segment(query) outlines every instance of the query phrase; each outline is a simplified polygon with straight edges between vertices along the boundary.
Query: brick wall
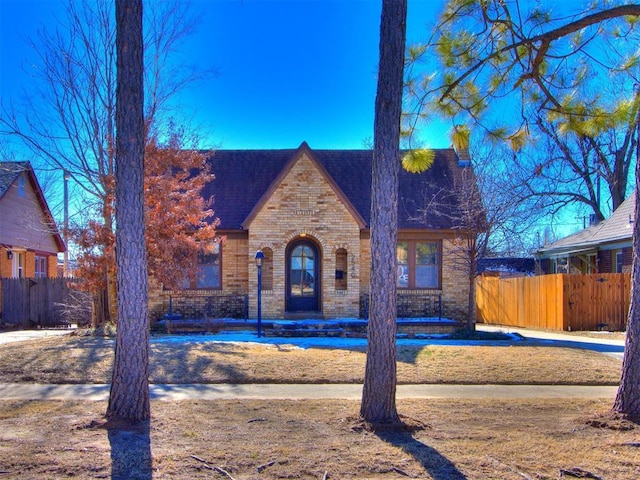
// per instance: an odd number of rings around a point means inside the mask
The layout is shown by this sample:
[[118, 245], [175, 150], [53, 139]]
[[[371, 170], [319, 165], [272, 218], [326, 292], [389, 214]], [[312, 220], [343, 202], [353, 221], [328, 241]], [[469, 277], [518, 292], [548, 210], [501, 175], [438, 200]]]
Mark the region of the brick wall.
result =
[[[220, 290], [197, 293], [193, 295], [249, 295], [249, 318], [257, 318], [257, 269], [254, 258], [257, 250], [265, 252], [265, 263], [263, 267], [262, 316], [266, 319], [285, 318], [286, 284], [286, 248], [292, 242], [305, 237], [317, 246], [321, 262], [321, 281], [320, 310], [324, 318], [355, 318], [361, 315], [361, 294], [369, 294], [370, 265], [371, 259], [369, 233], [361, 230], [357, 221], [313, 160], [303, 153], [288, 171], [242, 232], [229, 233], [219, 232], [223, 239], [221, 248], [222, 286]], [[442, 255], [442, 289], [436, 292], [442, 294], [443, 317], [459, 320], [466, 318], [469, 281], [464, 269], [455, 264], [453, 253], [456, 249], [453, 241], [444, 239]], [[166, 309], [168, 298], [173, 292], [156, 289], [150, 289], [150, 308], [157, 319]], [[337, 257], [345, 276], [337, 283], [335, 276]], [[430, 232], [429, 240], [439, 239], [440, 235]], [[420, 232], [412, 232], [416, 238], [423, 238]], [[345, 250], [347, 270], [343, 271]]]
[[461, 240], [444, 239], [442, 245], [442, 297], [443, 317], [458, 320], [465, 320], [467, 316], [469, 285], [468, 265], [463, 258], [464, 254]]
[[[312, 159], [303, 153], [293, 165], [249, 225], [248, 251], [245, 260], [248, 270], [250, 317], [255, 317], [257, 313], [257, 268], [253, 260], [256, 250], [269, 249], [273, 260], [267, 268], [271, 268], [272, 290], [262, 292], [262, 313], [264, 318], [282, 318], [285, 313], [285, 297], [286, 247], [293, 241], [304, 237], [317, 245], [321, 261], [321, 312], [325, 318], [358, 317], [361, 263], [360, 256], [360, 229], [357, 222]], [[335, 275], [336, 265], [336, 254], [340, 248], [346, 250], [349, 269], [346, 275], [347, 289], [336, 289]]]

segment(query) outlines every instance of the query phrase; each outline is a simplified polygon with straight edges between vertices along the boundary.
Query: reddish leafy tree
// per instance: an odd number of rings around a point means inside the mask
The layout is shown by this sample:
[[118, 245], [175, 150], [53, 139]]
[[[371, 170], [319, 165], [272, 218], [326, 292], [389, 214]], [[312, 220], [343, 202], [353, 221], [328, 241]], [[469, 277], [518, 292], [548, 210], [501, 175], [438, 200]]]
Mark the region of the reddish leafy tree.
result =
[[[178, 288], [183, 280], [197, 273], [193, 267], [198, 253], [214, 247], [215, 240], [215, 230], [218, 223], [211, 208], [213, 199], [204, 199], [201, 193], [204, 186], [214, 178], [204, 154], [195, 149], [185, 148], [187, 133], [173, 124], [162, 141], [156, 132], [147, 142], [145, 149], [145, 218], [148, 274], [158, 283], [169, 288]], [[106, 224], [93, 220], [84, 227], [73, 230], [73, 238], [81, 252], [77, 257], [78, 265], [75, 276], [83, 279], [85, 288], [95, 295], [95, 314], [94, 324], [101, 324], [101, 318], [108, 318], [100, 314], [106, 303], [101, 300], [109, 287], [104, 279], [115, 277], [115, 234]], [[112, 200], [108, 208], [114, 208]]]
[[211, 208], [212, 200], [203, 198], [201, 191], [214, 177], [204, 155], [196, 150], [182, 149], [185, 133], [178, 129], [172, 128], [166, 141], [161, 144], [155, 136], [148, 142], [145, 153], [145, 192], [148, 263], [149, 272], [154, 279], [166, 287], [175, 288], [190, 275], [195, 275], [194, 260], [199, 251], [206, 252], [213, 247], [215, 238], [215, 229], [218, 223]]

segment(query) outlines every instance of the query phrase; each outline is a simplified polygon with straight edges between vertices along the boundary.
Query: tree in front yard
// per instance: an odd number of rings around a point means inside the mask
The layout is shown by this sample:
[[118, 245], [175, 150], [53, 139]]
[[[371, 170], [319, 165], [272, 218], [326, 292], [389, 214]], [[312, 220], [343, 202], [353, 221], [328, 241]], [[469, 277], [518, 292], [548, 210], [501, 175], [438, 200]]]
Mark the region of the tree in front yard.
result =
[[371, 238], [371, 255], [370, 306], [366, 366], [360, 414], [364, 421], [374, 424], [401, 424], [396, 406], [396, 262], [398, 195], [398, 176], [400, 165], [400, 122], [402, 103], [404, 54], [406, 30], [407, 0], [383, 0], [380, 33], [380, 53], [374, 125], [374, 147], [372, 169]]
[[[636, 160], [636, 188], [634, 194], [636, 198], [636, 207], [633, 224], [633, 259], [631, 281], [631, 303], [627, 323], [626, 339], [623, 360], [621, 381], [613, 407], [614, 411], [625, 414], [640, 423], [640, 256], [640, 158]], [[638, 151], [640, 157], [640, 145]]]
[[[37, 37], [28, 40], [35, 57], [28, 72], [24, 98], [0, 104], [0, 133], [20, 139], [33, 153], [35, 162], [49, 170], [69, 173], [79, 213], [71, 215], [72, 222], [81, 229], [74, 234], [83, 268], [79, 274], [90, 272], [87, 283], [96, 299], [96, 321], [101, 324], [110, 321], [115, 312], [116, 296], [113, 248], [115, 227], [113, 206], [115, 183], [115, 92], [116, 88], [115, 41], [116, 30], [113, 0], [97, 0], [87, 1], [67, 0], [66, 10], [60, 18], [51, 18], [51, 24], [38, 29]], [[176, 60], [185, 42], [201, 20], [189, 2], [147, 2], [144, 14], [145, 105], [144, 110], [148, 137], [171, 138], [167, 113], [177, 94], [210, 74], [200, 64], [196, 68]]]
[[150, 419], [149, 377], [149, 329], [146, 251], [144, 229], [144, 147], [145, 131], [143, 113], [144, 102], [143, 73], [142, 0], [116, 0], [116, 41], [117, 63], [116, 120], [116, 250], [118, 297], [118, 324], [111, 387], [106, 417], [113, 420], [119, 419], [136, 422]]

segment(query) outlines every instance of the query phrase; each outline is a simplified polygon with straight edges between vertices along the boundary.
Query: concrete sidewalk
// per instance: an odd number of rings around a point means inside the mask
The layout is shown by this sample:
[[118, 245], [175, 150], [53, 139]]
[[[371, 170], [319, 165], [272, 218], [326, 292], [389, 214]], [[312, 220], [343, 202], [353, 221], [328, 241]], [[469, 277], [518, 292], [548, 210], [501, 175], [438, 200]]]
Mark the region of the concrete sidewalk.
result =
[[[327, 399], [337, 399], [360, 400], [362, 392], [362, 385], [356, 384], [175, 384], [171, 385], [150, 385], [150, 397], [155, 400], [187, 400], [270, 399], [274, 400]], [[514, 399], [537, 398], [600, 398], [613, 399], [617, 391], [616, 386], [520, 385], [397, 385], [397, 399], [410, 398], [435, 399], [439, 398], [462, 399]], [[106, 384], [63, 385], [45, 384], [0, 384], [0, 400], [68, 400], [107, 401], [110, 386]]]

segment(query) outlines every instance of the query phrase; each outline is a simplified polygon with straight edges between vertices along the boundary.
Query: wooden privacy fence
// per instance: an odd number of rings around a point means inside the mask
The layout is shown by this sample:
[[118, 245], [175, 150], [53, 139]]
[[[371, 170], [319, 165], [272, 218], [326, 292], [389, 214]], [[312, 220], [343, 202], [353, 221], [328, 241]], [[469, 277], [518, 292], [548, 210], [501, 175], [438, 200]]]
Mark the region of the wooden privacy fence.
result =
[[476, 285], [476, 297], [478, 321], [484, 323], [521, 327], [568, 331], [587, 330], [625, 330], [630, 303], [631, 276], [628, 272], [618, 274], [596, 274], [582, 275], [560, 274], [512, 278], [478, 277]]
[[37, 278], [33, 279], [21, 278], [2, 278], [0, 281], [1, 285], [0, 306], [0, 321], [11, 326], [24, 328], [65, 326], [71, 323], [77, 323], [83, 319], [90, 318], [91, 308], [90, 298], [72, 286], [77, 283], [77, 279], [65, 278]]

